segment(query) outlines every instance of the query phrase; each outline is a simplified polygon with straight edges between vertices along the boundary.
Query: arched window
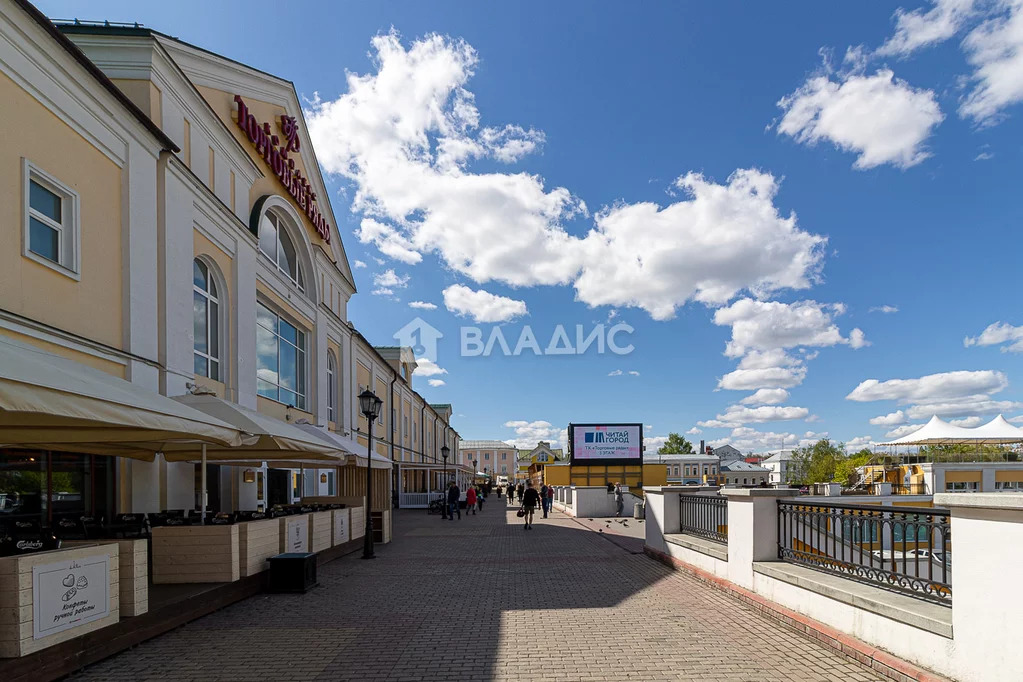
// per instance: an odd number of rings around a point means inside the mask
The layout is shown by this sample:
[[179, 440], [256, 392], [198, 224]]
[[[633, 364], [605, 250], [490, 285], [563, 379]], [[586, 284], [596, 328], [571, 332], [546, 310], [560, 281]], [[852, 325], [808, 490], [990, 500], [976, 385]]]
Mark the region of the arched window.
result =
[[333, 352], [328, 350], [327, 355], [327, 415], [328, 421], [336, 421], [335, 417], [336, 413], [335, 407], [336, 395], [335, 382], [336, 366]]
[[259, 245], [261, 252], [274, 263], [279, 271], [295, 284], [300, 290], [304, 292], [304, 276], [299, 260], [295, 245], [284, 224], [283, 220], [273, 211], [267, 211], [260, 220], [259, 227]]
[[220, 333], [219, 300], [217, 286], [206, 264], [197, 258], [193, 262], [193, 316], [194, 338], [194, 374], [221, 381], [220, 364]]

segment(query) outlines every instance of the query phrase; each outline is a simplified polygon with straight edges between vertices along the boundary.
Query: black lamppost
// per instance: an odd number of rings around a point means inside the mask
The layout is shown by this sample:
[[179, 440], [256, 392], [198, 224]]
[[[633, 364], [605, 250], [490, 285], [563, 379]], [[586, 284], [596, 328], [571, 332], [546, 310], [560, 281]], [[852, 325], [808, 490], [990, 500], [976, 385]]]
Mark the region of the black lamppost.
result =
[[474, 459], [473, 462], [473, 472], [472, 480], [473, 484], [475, 484], [476, 476], [477, 478], [478, 466], [478, 459]]
[[383, 401], [367, 388], [358, 397], [362, 414], [368, 419], [367, 467], [366, 488], [365, 533], [363, 559], [370, 559], [375, 558], [372, 522], [372, 455], [374, 422], [377, 418]]
[[447, 462], [450, 452], [450, 448], [445, 444], [441, 449], [441, 453], [444, 467], [443, 472], [443, 482], [441, 487], [443, 492], [442, 505], [442, 520], [446, 520], [448, 517], [448, 506], [447, 497], [449, 485], [446, 476], [446, 468]]

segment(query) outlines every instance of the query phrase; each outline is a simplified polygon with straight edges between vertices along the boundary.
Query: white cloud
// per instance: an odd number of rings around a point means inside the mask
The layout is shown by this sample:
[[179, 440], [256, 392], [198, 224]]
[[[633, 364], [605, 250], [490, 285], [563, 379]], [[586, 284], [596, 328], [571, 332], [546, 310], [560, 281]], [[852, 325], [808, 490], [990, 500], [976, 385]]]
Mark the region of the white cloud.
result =
[[645, 453], [647, 455], [656, 455], [657, 451], [664, 445], [668, 437], [666, 436], [645, 436], [643, 440], [644, 441]]
[[1023, 326], [1015, 326], [1001, 322], [995, 322], [983, 330], [978, 337], [965, 337], [964, 342], [964, 347], [979, 346], [986, 346], [1006, 344], [1001, 347], [1002, 352], [1011, 352], [1016, 353], [1023, 352]]
[[1023, 423], [1023, 415], [1017, 415], [1019, 416], [1011, 417], [1006, 420], [1012, 423]]
[[864, 448], [873, 449], [876, 444], [871, 436], [859, 436], [848, 440], [845, 444], [846, 453], [850, 453], [858, 451]]
[[443, 386], [447, 383], [443, 380], [439, 379], [431, 379], [427, 383], [432, 387], [436, 387]]
[[617, 204], [600, 211], [586, 236], [569, 235], [564, 226], [569, 220], [590, 215], [584, 203], [564, 187], [546, 188], [542, 178], [524, 173], [472, 172], [469, 164], [480, 159], [513, 162], [542, 145], [544, 133], [514, 125], [480, 128], [481, 115], [467, 86], [479, 61], [475, 50], [465, 42], [433, 34], [404, 46], [396, 32], [374, 37], [375, 73], [347, 75], [347, 92], [328, 102], [317, 97], [306, 112], [310, 133], [325, 171], [342, 176], [354, 185], [352, 209], [365, 220], [358, 235], [392, 257], [409, 263], [427, 252], [437, 253], [448, 267], [480, 284], [493, 280], [514, 286], [575, 284], [577, 299], [589, 305], [640, 306], [657, 319], [668, 319], [689, 300], [721, 305], [745, 289], [759, 296], [783, 289], [806, 289], [818, 278], [826, 238], [800, 230], [792, 213], [784, 217], [774, 203], [779, 181], [769, 173], [754, 169], [737, 169], [723, 185], [694, 173], [683, 174], [674, 185], [688, 196], [663, 208], [655, 203]]
[[448, 310], [459, 315], [472, 317], [474, 321], [487, 323], [506, 321], [527, 314], [526, 302], [492, 294], [484, 290], [475, 291], [463, 285], [452, 285], [442, 291], [445, 305]]
[[628, 373], [629, 375], [634, 376], [640, 376], [640, 372], [634, 370], [630, 370]]
[[776, 367], [752, 369], [746, 369], [740, 368], [722, 376], [718, 383], [719, 388], [727, 390], [757, 390], [763, 388], [789, 388], [800, 385], [806, 376], [806, 368], [802, 366], [794, 366], [790, 367]]
[[907, 56], [917, 49], [934, 45], [953, 37], [963, 26], [973, 13], [976, 0], [933, 0], [933, 6], [929, 10], [917, 9], [908, 12], [901, 7], [895, 12], [896, 28], [894, 33], [875, 53], [881, 56]]
[[905, 425], [899, 426], [885, 434], [885, 437], [892, 440], [897, 439], [914, 432], [922, 428], [923, 424], [907, 424]]
[[412, 308], [416, 309], [429, 310], [435, 310], [437, 307], [437, 305], [429, 302], [417, 301], [411, 301], [408, 305]]
[[979, 426], [987, 420], [979, 416], [971, 416], [963, 418], [950, 420], [952, 425], [968, 428], [973, 428]]
[[622, 370], [621, 369], [617, 369], [610, 372], [609, 372], [608, 376], [620, 376], [624, 374]]
[[865, 343], [862, 332], [854, 328], [851, 338], [844, 338], [832, 318], [846, 312], [843, 304], [823, 304], [807, 300], [789, 304], [775, 301], [761, 301], [745, 298], [716, 311], [713, 320], [715, 324], [723, 326], [730, 325], [732, 329], [732, 337], [726, 348], [725, 354], [729, 357], [740, 357], [752, 350], [759, 351], [784, 349], [799, 346], [824, 347], [839, 344], [848, 344], [856, 349]]
[[378, 295], [392, 295], [395, 289], [402, 289], [407, 287], [410, 279], [409, 275], [397, 275], [392, 268], [380, 273], [374, 275], [374, 284], [376, 287], [372, 293]]
[[364, 218], [355, 234], [361, 243], [372, 243], [385, 255], [408, 264], [415, 264], [422, 261], [422, 255], [413, 249], [411, 243], [395, 229], [391, 226], [369, 218]]
[[782, 403], [789, 398], [789, 393], [786, 389], [777, 388], [773, 389], [760, 389], [740, 401], [741, 404], [752, 405], [773, 405]]
[[1023, 407], [1023, 403], [1011, 401], [1003, 401], [991, 400], [989, 396], [984, 394], [980, 394], [953, 399], [923, 402], [909, 407], [906, 411], [907, 416], [912, 419], [927, 419], [935, 415], [944, 418], [956, 416], [981, 415], [989, 415], [1011, 411]]
[[989, 160], [994, 158], [994, 153], [985, 151], [978, 154], [974, 157], [974, 161], [978, 161]]
[[851, 348], [856, 349], [871, 345], [871, 343], [866, 340], [864, 332], [858, 328], [853, 328], [850, 332], [848, 341]]
[[785, 112], [777, 127], [778, 133], [791, 136], [798, 142], [813, 146], [822, 140], [830, 142], [841, 150], [859, 153], [853, 168], [864, 170], [888, 163], [903, 169], [919, 164], [930, 155], [923, 144], [944, 117], [932, 90], [914, 88], [905, 81], [895, 78], [892, 70], [880, 69], [873, 76], [856, 73], [838, 76], [838, 83], [828, 74], [810, 77], [797, 91], [781, 99], [777, 104]]
[[974, 68], [972, 79], [976, 85], [961, 103], [959, 114], [982, 124], [996, 123], [1002, 109], [1023, 100], [1023, 0], [998, 0], [992, 4], [994, 14], [974, 28], [962, 42], [968, 61]]
[[903, 424], [908, 420], [905, 414], [902, 410], [897, 410], [897, 411], [884, 415], [872, 418], [869, 421], [870, 424], [880, 426], [893, 426]]
[[698, 435], [702, 433], [702, 430], [696, 427], [691, 428], [685, 432], [688, 435]]
[[868, 312], [880, 312], [886, 314], [891, 314], [896, 313], [899, 311], [898, 307], [889, 305], [884, 305], [880, 306], [871, 307]]
[[366, 263], [360, 260], [355, 260], [354, 259], [353, 264], [356, 269], [366, 268], [368, 267]]
[[415, 359], [417, 366], [412, 374], [426, 377], [439, 375], [442, 374], [447, 374], [447, 370], [438, 366], [435, 362], [425, 357]]
[[723, 414], [718, 414], [716, 419], [697, 422], [698, 426], [707, 428], [736, 427], [750, 423], [759, 423], [800, 419], [805, 419], [809, 415], [809, 411], [806, 407], [786, 406], [761, 406], [752, 408], [738, 405], [730, 405]]
[[550, 442], [552, 447], [563, 447], [567, 441], [567, 429], [560, 429], [549, 422], [541, 420], [532, 421], [518, 420], [504, 422], [504, 427], [513, 429], [516, 435], [513, 439], [505, 438], [501, 440], [520, 448], [534, 448], [540, 440]]
[[709, 441], [707, 445], [718, 447], [725, 444], [730, 444], [743, 452], [760, 452], [811, 445], [819, 440], [828, 436], [828, 432], [818, 432], [806, 431], [803, 435], [787, 432], [762, 432], [750, 427], [737, 427], [731, 431], [729, 436]]
[[884, 400], [897, 400], [907, 402], [931, 401], [950, 398], [957, 398], [981, 393], [988, 394], [1000, 391], [1008, 386], [1008, 380], [1003, 372], [991, 370], [980, 371], [955, 371], [928, 375], [914, 379], [894, 379], [881, 382], [875, 379], [869, 379], [861, 382], [845, 399], [861, 402]]

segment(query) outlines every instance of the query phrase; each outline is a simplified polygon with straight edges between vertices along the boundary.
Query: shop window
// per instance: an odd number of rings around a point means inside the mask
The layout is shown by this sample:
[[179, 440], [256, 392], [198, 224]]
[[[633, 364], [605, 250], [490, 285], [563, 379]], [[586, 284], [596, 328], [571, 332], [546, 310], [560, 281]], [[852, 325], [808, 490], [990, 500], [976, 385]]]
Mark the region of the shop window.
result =
[[490, 455], [489, 451], [488, 453], [484, 453], [484, 459], [489, 461]]
[[946, 482], [946, 487], [945, 485], [946, 492], [978, 492], [978, 483], [974, 481], [970, 481], [968, 482]]
[[80, 255], [79, 243], [80, 237], [79, 198], [77, 193], [25, 160], [24, 165], [24, 220], [23, 255], [72, 278], [80, 279]]
[[1023, 483], [1014, 481], [995, 481], [995, 491], [1016, 492], [1023, 489]]
[[327, 415], [328, 421], [336, 421], [336, 388], [335, 384], [336, 364], [334, 357], [333, 352], [328, 350], [327, 355]]
[[257, 394], [302, 410], [306, 410], [306, 388], [307, 378], [306, 355], [306, 334], [295, 326], [262, 304], [257, 302]]
[[194, 371], [196, 375], [203, 376], [220, 381], [220, 320], [218, 288], [207, 265], [201, 259], [194, 259], [193, 264], [193, 319], [194, 341]]
[[304, 280], [304, 274], [298, 259], [298, 254], [293, 240], [285, 226], [284, 222], [274, 211], [267, 211], [260, 220], [259, 227], [259, 247], [262, 253], [272, 262], [276, 265], [277, 269], [302, 291], [305, 291]]

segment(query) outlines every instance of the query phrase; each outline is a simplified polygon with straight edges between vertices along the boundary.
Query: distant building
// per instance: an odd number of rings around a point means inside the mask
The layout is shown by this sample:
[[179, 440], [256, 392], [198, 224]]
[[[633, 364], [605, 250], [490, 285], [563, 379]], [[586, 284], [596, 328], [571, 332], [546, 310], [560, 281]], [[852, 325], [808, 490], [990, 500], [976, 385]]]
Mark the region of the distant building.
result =
[[649, 464], [656, 463], [663, 463], [667, 468], [667, 484], [672, 485], [692, 485], [715, 484], [719, 475], [720, 459], [714, 454], [666, 454], [645, 457], [644, 461]]
[[769, 483], [776, 485], [785, 485], [790, 484], [792, 475], [791, 464], [793, 457], [793, 450], [781, 450], [771, 454], [762, 461], [761, 465], [770, 470], [770, 474]]
[[744, 461], [740, 459], [721, 463], [720, 468], [723, 485], [740, 486], [752, 486], [770, 483], [771, 469]]
[[711, 449], [711, 454], [719, 458], [721, 462], [732, 461], [744, 458], [742, 454], [738, 449], [730, 445], [726, 444]]
[[539, 441], [536, 447], [529, 449], [519, 449], [517, 452], [517, 477], [524, 480], [528, 475], [530, 466], [535, 464], [542, 468], [547, 465], [561, 462], [566, 459], [562, 448], [551, 448], [550, 443], [543, 441]]
[[498, 440], [460, 440], [458, 446], [457, 463], [472, 467], [475, 460], [477, 470], [491, 475], [498, 476], [514, 477], [517, 470], [516, 460], [518, 451], [514, 445]]

